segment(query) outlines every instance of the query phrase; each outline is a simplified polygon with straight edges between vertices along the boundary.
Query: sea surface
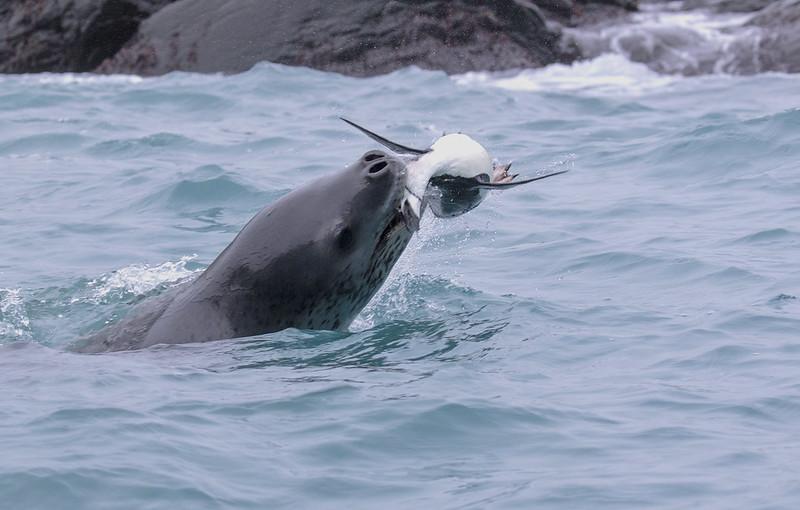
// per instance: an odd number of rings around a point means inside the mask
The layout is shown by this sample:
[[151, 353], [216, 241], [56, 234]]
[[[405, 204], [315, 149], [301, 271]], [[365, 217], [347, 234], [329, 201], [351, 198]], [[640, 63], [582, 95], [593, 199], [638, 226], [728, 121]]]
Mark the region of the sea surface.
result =
[[[678, 77], [662, 75], [613, 54], [587, 62], [514, 73], [453, 76], [411, 68], [368, 80], [266, 63], [236, 76], [176, 74], [156, 78], [38, 75], [0, 77], [0, 504], [3, 509], [271, 509], [276, 508], [797, 509], [800, 499], [800, 75]], [[77, 338], [123, 316], [133, 305], [203, 271], [256, 211], [303, 183], [347, 165], [375, 144], [337, 119], [342, 114], [400, 142], [424, 147], [444, 132], [467, 132], [525, 176], [568, 168], [567, 174], [490, 196], [479, 208], [455, 220], [427, 218], [382, 290], [346, 333], [290, 330], [258, 337], [99, 355], [73, 354], [66, 349]]]

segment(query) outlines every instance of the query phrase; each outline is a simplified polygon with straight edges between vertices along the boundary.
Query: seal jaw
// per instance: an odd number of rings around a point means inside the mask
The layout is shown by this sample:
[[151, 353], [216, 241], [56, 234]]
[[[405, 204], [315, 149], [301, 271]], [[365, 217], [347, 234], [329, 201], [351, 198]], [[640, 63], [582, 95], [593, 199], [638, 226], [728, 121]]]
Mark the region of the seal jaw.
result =
[[400, 214], [402, 218], [403, 222], [405, 226], [412, 234], [419, 230], [420, 216], [422, 211], [420, 209], [420, 215], [417, 215], [414, 210], [413, 207], [408, 200], [404, 200], [402, 204]]

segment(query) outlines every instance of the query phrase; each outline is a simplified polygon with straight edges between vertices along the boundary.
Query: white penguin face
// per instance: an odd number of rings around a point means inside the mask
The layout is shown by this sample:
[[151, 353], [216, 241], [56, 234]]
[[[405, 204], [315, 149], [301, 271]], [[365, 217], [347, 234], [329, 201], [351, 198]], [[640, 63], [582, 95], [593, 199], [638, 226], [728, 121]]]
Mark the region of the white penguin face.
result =
[[431, 177], [442, 174], [471, 178], [481, 174], [491, 175], [492, 163], [490, 155], [482, 145], [467, 135], [461, 134], [450, 134], [440, 137], [431, 147], [430, 155], [435, 156], [438, 169]]
[[467, 135], [458, 133], [445, 135], [439, 138], [430, 148], [430, 152], [425, 153], [417, 159], [408, 163], [408, 170], [406, 199], [416, 214], [421, 217], [422, 199], [431, 179], [437, 176], [446, 175], [457, 177], [473, 178], [482, 174], [487, 175], [487, 181], [492, 174], [492, 160], [489, 154], [482, 145]]

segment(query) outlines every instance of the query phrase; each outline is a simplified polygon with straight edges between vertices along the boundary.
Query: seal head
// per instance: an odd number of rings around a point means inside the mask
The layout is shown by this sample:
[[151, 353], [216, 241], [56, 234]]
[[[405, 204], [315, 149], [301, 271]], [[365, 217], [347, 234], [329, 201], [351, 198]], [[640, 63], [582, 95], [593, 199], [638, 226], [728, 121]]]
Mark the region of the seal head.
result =
[[418, 219], [405, 203], [406, 164], [397, 158], [381, 151], [369, 151], [344, 170], [323, 177], [294, 190], [261, 211], [251, 219], [231, 243], [197, 279], [183, 284], [169, 293], [144, 302], [120, 322], [77, 344], [77, 350], [88, 352], [135, 349], [157, 344], [182, 343], [257, 335], [287, 328], [345, 330], [380, 287], [410, 240]]

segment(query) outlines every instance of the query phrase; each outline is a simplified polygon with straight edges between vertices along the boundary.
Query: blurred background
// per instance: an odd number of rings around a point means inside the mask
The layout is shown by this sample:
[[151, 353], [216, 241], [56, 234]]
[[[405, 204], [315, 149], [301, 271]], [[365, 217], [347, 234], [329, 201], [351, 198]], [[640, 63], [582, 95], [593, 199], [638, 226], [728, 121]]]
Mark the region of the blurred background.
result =
[[304, 66], [356, 76], [379, 75], [411, 65], [454, 73], [542, 67], [554, 63], [569, 63], [611, 52], [660, 72], [694, 75], [718, 72], [748, 74], [770, 71], [797, 72], [800, 68], [800, 4], [794, 0], [451, 0], [331, 1], [242, 0], [6, 0], [0, 8], [0, 71], [7, 73], [50, 72], [96, 72], [154, 75], [176, 70], [206, 72], [241, 72], [262, 61]]

